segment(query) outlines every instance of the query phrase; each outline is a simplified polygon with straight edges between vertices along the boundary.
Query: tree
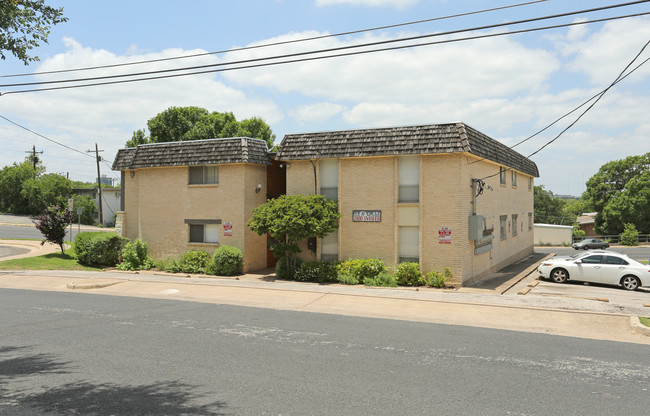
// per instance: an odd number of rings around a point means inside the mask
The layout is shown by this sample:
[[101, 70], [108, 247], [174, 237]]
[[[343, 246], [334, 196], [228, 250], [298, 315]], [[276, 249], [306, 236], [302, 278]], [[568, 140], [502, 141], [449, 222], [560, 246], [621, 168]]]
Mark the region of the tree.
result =
[[534, 220], [536, 223], [559, 224], [566, 222], [572, 223], [573, 219], [564, 218], [563, 210], [565, 203], [563, 200], [554, 196], [553, 192], [545, 190], [543, 185], [539, 186], [534, 186]]
[[26, 65], [31, 61], [39, 61], [38, 56], [31, 56], [27, 53], [32, 49], [39, 46], [41, 42], [46, 42], [50, 32], [50, 27], [69, 20], [63, 16], [63, 8], [55, 8], [45, 5], [43, 0], [0, 0], [0, 58], [4, 61], [6, 58], [3, 51], [9, 51]]
[[210, 112], [204, 108], [192, 106], [186, 107], [171, 107], [150, 119], [147, 124], [150, 135], [146, 136], [144, 129], [134, 131], [132, 138], [126, 142], [126, 147], [134, 147], [141, 144], [219, 138], [234, 137], [245, 137], [258, 138], [265, 141], [268, 148], [272, 147], [275, 137], [271, 129], [262, 118], [256, 117], [237, 121], [233, 113], [229, 112]]
[[31, 214], [28, 208], [28, 201], [26, 197], [22, 195], [23, 184], [28, 180], [39, 176], [44, 170], [43, 165], [38, 164], [35, 171], [31, 160], [27, 160], [20, 164], [16, 163], [10, 166], [6, 166], [0, 170], [0, 211], [18, 215]]
[[596, 230], [604, 234], [619, 234], [623, 229], [625, 223], [633, 223], [641, 233], [650, 232], [650, 211], [648, 207], [650, 197], [649, 192], [650, 152], [643, 155], [631, 156], [621, 160], [612, 161], [603, 165], [596, 174], [586, 182], [586, 190], [583, 194], [582, 198], [589, 209], [598, 212], [595, 222]]
[[68, 198], [72, 191], [72, 182], [62, 175], [50, 173], [42, 175], [36, 178], [30, 178], [23, 182], [21, 194], [27, 203], [27, 211], [31, 214], [35, 214], [44, 211], [46, 207], [54, 205], [65, 206]]
[[66, 227], [71, 224], [73, 217], [72, 211], [63, 210], [58, 206], [51, 206], [46, 208], [44, 213], [38, 216], [37, 220], [34, 221], [36, 228], [42, 233], [45, 238], [41, 243], [41, 245], [48, 241], [59, 245], [62, 254], [64, 254], [64, 243], [66, 232]]
[[270, 248], [277, 259], [284, 257], [288, 271], [293, 276], [296, 266], [296, 254], [301, 251], [298, 246], [299, 241], [312, 237], [324, 238], [328, 234], [338, 229], [338, 222], [340, 215], [337, 201], [327, 200], [323, 195], [283, 195], [275, 199], [270, 200], [254, 209], [252, 218], [248, 222], [248, 226], [251, 230], [259, 235], [268, 234], [279, 243]]
[[86, 195], [83, 196], [79, 195], [74, 195], [73, 198], [74, 203], [74, 207], [82, 207], [82, 212], [80, 218], [75, 211], [74, 216], [74, 222], [79, 222], [85, 225], [94, 225], [96, 222], [95, 216], [97, 213], [97, 205], [94, 198], [90, 196]]

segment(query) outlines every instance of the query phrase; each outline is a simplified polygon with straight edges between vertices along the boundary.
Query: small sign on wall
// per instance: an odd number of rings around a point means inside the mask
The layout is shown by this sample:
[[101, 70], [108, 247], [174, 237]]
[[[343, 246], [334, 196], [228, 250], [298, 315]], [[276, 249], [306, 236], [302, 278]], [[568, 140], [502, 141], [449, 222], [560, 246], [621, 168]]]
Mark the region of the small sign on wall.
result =
[[228, 221], [225, 221], [223, 227], [223, 235], [226, 236], [232, 236], [232, 222]]
[[381, 210], [353, 210], [352, 221], [355, 222], [381, 222]]
[[451, 244], [452, 240], [451, 233], [451, 228], [449, 227], [440, 227], [439, 230], [439, 244]]

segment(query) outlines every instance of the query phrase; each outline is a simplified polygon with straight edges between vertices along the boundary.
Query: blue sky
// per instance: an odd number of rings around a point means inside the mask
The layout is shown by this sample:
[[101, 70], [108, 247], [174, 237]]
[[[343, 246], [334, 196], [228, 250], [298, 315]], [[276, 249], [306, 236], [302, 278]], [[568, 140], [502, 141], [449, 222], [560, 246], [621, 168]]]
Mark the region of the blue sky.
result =
[[[118, 173], [108, 170], [118, 149], [153, 116], [171, 106], [200, 106], [212, 111], [232, 111], [240, 119], [258, 115], [267, 121], [280, 141], [285, 134], [329, 130], [440, 123], [462, 121], [508, 145], [516, 144], [607, 87], [650, 39], [650, 15], [608, 22], [339, 58], [152, 81], [0, 96], [0, 114], [34, 131], [82, 152], [73, 152], [0, 119], [0, 167], [22, 160], [33, 145], [40, 151], [48, 172], [67, 173], [75, 180], [92, 181], [96, 174], [94, 159], [84, 152], [98, 144], [107, 163], [101, 164], [102, 172], [117, 178]], [[358, 30], [523, 3], [519, 0], [300, 0], [178, 1], [156, 0], [99, 2], [70, 0], [46, 2], [63, 8], [69, 21], [53, 28], [48, 43], [34, 51], [42, 61], [25, 66], [12, 56], [0, 62], [0, 76], [172, 57]], [[650, 151], [650, 62], [611, 89], [574, 127], [533, 157], [542, 175], [535, 181], [557, 194], [581, 195], [585, 182], [606, 162]], [[92, 75], [104, 75], [217, 63], [464, 29], [616, 4], [624, 1], [584, 0], [550, 0], [510, 9], [307, 42], [166, 62], [93, 71]], [[478, 35], [650, 11], [650, 2], [634, 6], [518, 26], [474, 32]], [[578, 113], [514, 149], [527, 156], [540, 148], [575, 119]], [[0, 79], [1, 84], [71, 78], [77, 73]], [[643, 52], [636, 64], [650, 56], [650, 48]], [[0, 87], [3, 94], [12, 88]]]

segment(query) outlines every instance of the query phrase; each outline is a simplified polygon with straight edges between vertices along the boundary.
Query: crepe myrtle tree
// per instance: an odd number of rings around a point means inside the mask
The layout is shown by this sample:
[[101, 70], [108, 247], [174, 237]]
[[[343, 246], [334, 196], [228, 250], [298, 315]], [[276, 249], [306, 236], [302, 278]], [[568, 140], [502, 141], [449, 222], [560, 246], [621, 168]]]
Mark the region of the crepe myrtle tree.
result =
[[320, 195], [283, 195], [275, 199], [270, 200], [255, 209], [252, 217], [247, 224], [250, 229], [259, 235], [268, 234], [278, 242], [270, 248], [277, 259], [284, 258], [289, 273], [294, 274], [296, 267], [296, 254], [301, 251], [298, 246], [299, 241], [313, 237], [323, 238], [337, 229], [340, 216], [337, 201], [331, 201]]
[[66, 232], [66, 227], [71, 224], [73, 217], [73, 213], [72, 212], [53, 205], [46, 208], [43, 214], [39, 215], [37, 219], [33, 221], [37, 229], [42, 233], [45, 238], [41, 243], [41, 245], [48, 241], [59, 245], [62, 254], [64, 254], [64, 244]]

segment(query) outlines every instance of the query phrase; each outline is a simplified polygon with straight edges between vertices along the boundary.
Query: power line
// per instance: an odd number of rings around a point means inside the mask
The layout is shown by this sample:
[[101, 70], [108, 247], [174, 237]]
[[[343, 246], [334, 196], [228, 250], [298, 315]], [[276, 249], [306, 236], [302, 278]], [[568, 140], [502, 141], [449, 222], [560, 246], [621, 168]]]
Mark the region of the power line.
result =
[[[229, 68], [214, 69], [178, 74], [164, 75], [133, 79], [54, 87], [9, 91], [0, 94], [3, 95], [32, 92], [47, 91], [116, 84], [155, 80], [220, 72], [263, 67], [318, 60], [396, 50], [441, 44], [518, 34], [537, 31], [596, 23], [640, 16], [649, 15], [650, 12], [645, 12], [627, 15], [617, 16], [586, 21], [582, 21], [549, 26], [525, 29], [514, 31], [486, 34], [461, 38], [389, 47], [363, 51], [358, 51], [322, 56], [287, 60], [285, 61], [261, 63]], [[235, 63], [256, 62], [274, 59], [348, 49], [368, 46], [368, 44], [342, 47], [316, 51], [306, 52], [273, 57], [259, 58], [242, 61], [208, 65], [212, 67], [216, 66], [231, 65]], [[130, 76], [134, 76], [138, 74], [122, 75], [99, 77], [100, 78], [114, 78]], [[51, 81], [42, 83], [54, 83], [71, 82], [75, 80], [64, 80], [60, 81]], [[153, 71], [157, 73], [161, 73], [181, 70], [181, 69], [167, 70]], [[406, 40], [401, 39], [389, 41], [375, 42], [379, 44]], [[443, 35], [441, 34], [432, 34], [418, 37], [420, 38]], [[13, 86], [26, 84], [9, 84], [0, 86]]]
[[93, 157], [79, 150], [73, 148], [57, 141], [49, 138], [28, 128], [17, 123], [13, 121], [2, 115], [0, 115], [0, 119], [1, 118], [18, 127], [38, 136], [56, 144], [66, 148], [73, 151], [89, 157]]
[[206, 56], [250, 50], [310, 41], [376, 31], [448, 19], [467, 16], [529, 5], [548, 1], [550, 0], [536, 0], [517, 4], [498, 7], [426, 19], [370, 28], [337, 33], [336, 34], [322, 35], [298, 39], [268, 43], [257, 45], [210, 52], [156, 59], [128, 62], [116, 64], [49, 71], [4, 75], [0, 75], [0, 78], [50, 74], [101, 69], [153, 63]]
[[70, 79], [47, 81], [42, 81], [8, 84], [0, 84], [0, 87], [8, 87], [10, 88], [22, 86], [45, 85], [76, 82], [94, 81], [105, 79], [123, 78], [167, 73], [244, 64], [263, 61], [280, 59], [293, 58], [300, 56], [334, 52], [346, 50], [377, 46], [394, 43], [412, 41], [434, 37], [438, 37], [462, 33], [516, 25], [588, 13], [627, 6], [641, 2], [648, 2], [649, 0], [641, 0], [634, 2], [589, 9], [546, 16], [527, 19], [511, 22], [487, 25], [438, 33], [434, 33], [380, 41], [370, 42], [360, 44], [302, 52], [272, 56], [268, 57], [247, 59], [243, 60], [178, 68], [122, 74]]
[[[629, 74], [625, 75], [626, 71], [630, 68], [639, 57], [650, 44], [650, 40], [649, 40], [619, 74], [613, 82], [597, 95], [597, 98], [571, 123], [551, 140], [526, 157], [530, 158], [554, 142], [577, 123], [585, 114], [591, 110], [610, 89]], [[493, 177], [498, 176], [501, 172], [484, 177], [483, 180]], [[650, 58], [648, 58], [636, 67], [633, 71], [637, 69], [642, 65], [646, 63]], [[577, 108], [583, 107], [583, 104]], [[506, 169], [510, 170], [511, 168]]]

